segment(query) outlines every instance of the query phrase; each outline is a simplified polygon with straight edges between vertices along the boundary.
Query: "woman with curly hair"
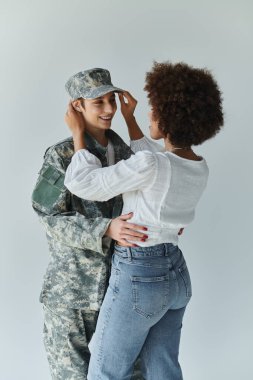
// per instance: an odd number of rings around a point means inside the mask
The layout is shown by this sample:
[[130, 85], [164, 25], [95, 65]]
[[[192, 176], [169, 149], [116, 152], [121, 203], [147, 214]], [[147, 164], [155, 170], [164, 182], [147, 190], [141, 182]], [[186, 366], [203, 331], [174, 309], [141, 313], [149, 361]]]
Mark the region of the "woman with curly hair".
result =
[[[78, 122], [78, 116], [70, 103], [65, 119], [72, 131], [76, 151], [66, 173], [65, 184], [70, 191], [79, 197], [90, 200], [105, 201], [123, 193], [124, 206], [122, 213], [134, 212], [131, 222], [147, 226], [147, 236], [134, 247], [122, 246], [119, 241], [115, 244], [109, 284], [99, 316], [97, 327], [90, 344], [91, 357], [88, 379], [115, 380], [130, 379], [136, 357], [141, 357], [143, 375], [146, 380], [182, 380], [182, 373], [178, 358], [181, 329], [184, 312], [192, 294], [190, 277], [184, 257], [178, 246], [178, 231], [188, 225], [194, 218], [196, 206], [206, 186], [208, 177], [208, 167], [204, 158], [197, 155], [192, 148], [215, 136], [223, 124], [223, 119], [221, 94], [217, 84], [209, 71], [191, 67], [183, 63], [155, 63], [151, 71], [147, 73], [145, 86], [151, 107], [150, 118], [150, 135], [153, 140], [164, 139], [164, 148], [152, 140], [144, 136], [133, 115], [137, 102], [127, 91], [119, 95], [121, 110], [127, 124], [134, 154], [127, 160], [123, 160], [112, 166], [102, 168], [99, 159], [87, 150], [84, 137], [85, 125]], [[133, 243], [127, 234], [121, 237], [129, 243]]]

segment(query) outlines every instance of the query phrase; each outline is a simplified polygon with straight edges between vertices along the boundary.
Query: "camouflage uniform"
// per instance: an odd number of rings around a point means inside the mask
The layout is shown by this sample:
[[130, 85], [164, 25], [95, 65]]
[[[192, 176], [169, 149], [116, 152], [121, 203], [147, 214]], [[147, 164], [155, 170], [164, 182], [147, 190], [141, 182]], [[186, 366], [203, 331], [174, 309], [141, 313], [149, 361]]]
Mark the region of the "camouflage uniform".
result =
[[[45, 319], [44, 328], [44, 340], [53, 379], [60, 380], [86, 380], [89, 358], [88, 344], [95, 329], [99, 309], [103, 300], [108, 283], [111, 253], [113, 243], [110, 238], [103, 236], [111, 220], [120, 215], [122, 208], [122, 197], [118, 196], [105, 202], [86, 201], [71, 194], [63, 184], [66, 170], [74, 153], [73, 139], [69, 138], [51, 147], [46, 151], [43, 165], [32, 196], [33, 207], [46, 230], [51, 258], [44, 278], [44, 282], [40, 297], [40, 301], [44, 304]], [[113, 144], [115, 153], [115, 163], [122, 159], [127, 159], [133, 153], [130, 149], [116, 133], [107, 129], [106, 134]], [[99, 158], [103, 166], [107, 166], [106, 151], [96, 140], [86, 133], [85, 137], [88, 150]], [[142, 379], [139, 372], [136, 368], [133, 379], [137, 380]]]

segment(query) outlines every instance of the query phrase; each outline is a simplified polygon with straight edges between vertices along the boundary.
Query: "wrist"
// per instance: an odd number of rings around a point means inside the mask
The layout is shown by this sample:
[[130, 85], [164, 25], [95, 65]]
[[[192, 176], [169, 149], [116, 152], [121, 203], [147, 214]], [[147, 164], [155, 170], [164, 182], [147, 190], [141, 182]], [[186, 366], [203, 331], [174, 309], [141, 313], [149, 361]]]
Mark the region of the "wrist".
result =
[[72, 130], [72, 134], [74, 139], [82, 138], [84, 137], [84, 133], [86, 131], [83, 129], [77, 129], [73, 131]]
[[86, 149], [86, 145], [84, 135], [84, 131], [76, 131], [74, 132], [73, 133], [73, 139], [75, 152], [81, 149]]
[[128, 115], [124, 117], [126, 122], [126, 123], [130, 123], [134, 121], [135, 121], [135, 117], [134, 114], [129, 114], [131, 115]]
[[110, 222], [107, 224], [107, 227], [104, 233], [104, 236], [112, 237], [110, 235], [110, 231], [112, 219], [108, 221]]

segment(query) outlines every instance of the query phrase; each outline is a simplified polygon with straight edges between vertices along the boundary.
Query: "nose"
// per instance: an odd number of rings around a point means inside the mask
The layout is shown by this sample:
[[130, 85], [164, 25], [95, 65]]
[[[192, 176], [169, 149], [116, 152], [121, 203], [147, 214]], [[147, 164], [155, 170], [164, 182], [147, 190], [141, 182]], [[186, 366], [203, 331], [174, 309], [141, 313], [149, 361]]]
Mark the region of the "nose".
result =
[[114, 106], [109, 102], [105, 104], [104, 111], [105, 113], [112, 114], [114, 113]]

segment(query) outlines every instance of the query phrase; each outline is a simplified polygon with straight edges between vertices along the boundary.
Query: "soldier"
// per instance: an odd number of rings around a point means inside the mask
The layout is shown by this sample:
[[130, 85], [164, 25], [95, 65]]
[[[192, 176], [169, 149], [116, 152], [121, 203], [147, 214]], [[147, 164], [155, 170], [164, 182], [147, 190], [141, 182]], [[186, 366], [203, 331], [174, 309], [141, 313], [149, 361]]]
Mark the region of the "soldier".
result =
[[[111, 254], [113, 247], [114, 240], [126, 246], [137, 246], [126, 242], [127, 238], [137, 242], [147, 238], [146, 234], [134, 230], [146, 230], [145, 226], [138, 226], [126, 221], [132, 218], [132, 213], [120, 216], [122, 208], [122, 199], [121, 195], [105, 202], [87, 201], [71, 194], [64, 185], [64, 179], [66, 170], [74, 153], [73, 139], [70, 137], [48, 148], [45, 154], [43, 164], [32, 197], [32, 205], [46, 231], [50, 254], [50, 260], [46, 273], [40, 299], [43, 304], [44, 316], [44, 342], [50, 367], [52, 378], [56, 380], [86, 380], [90, 354], [88, 348], [88, 344], [95, 329], [98, 314], [108, 283]], [[123, 159], [128, 159], [133, 152], [116, 133], [110, 129], [112, 120], [117, 108], [114, 92], [121, 92], [122, 90], [112, 85], [109, 71], [104, 69], [93, 69], [80, 72], [70, 78], [66, 84], [66, 89], [72, 99], [72, 105], [79, 113], [80, 121], [85, 120], [86, 126], [85, 138], [88, 150], [99, 158], [103, 167], [111, 165]], [[136, 368], [133, 379], [137, 380], [142, 379], [140, 371]]]

